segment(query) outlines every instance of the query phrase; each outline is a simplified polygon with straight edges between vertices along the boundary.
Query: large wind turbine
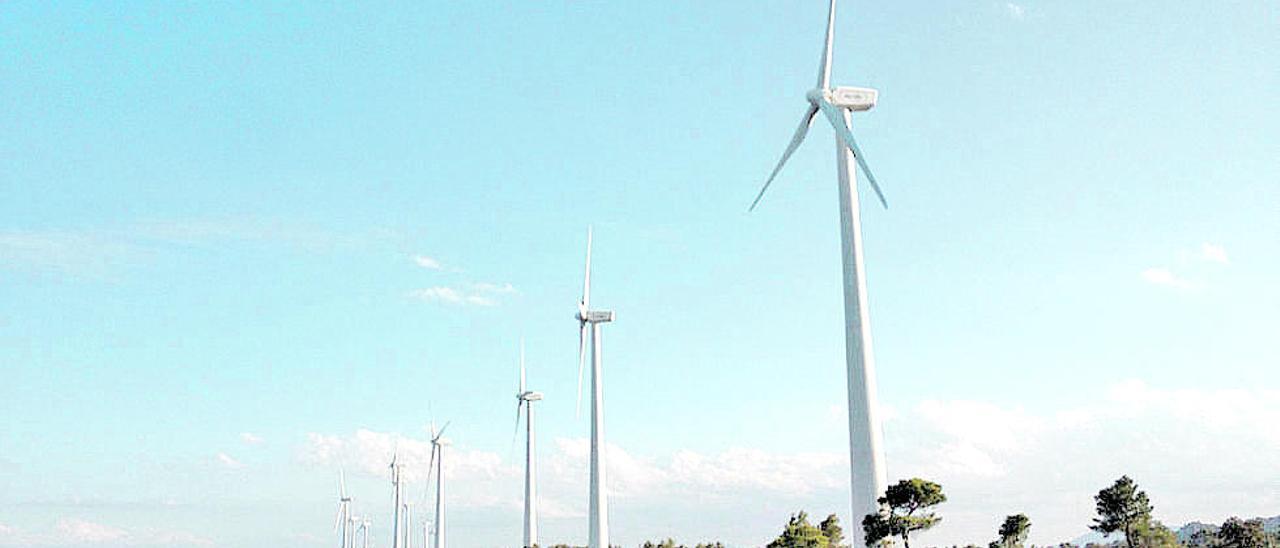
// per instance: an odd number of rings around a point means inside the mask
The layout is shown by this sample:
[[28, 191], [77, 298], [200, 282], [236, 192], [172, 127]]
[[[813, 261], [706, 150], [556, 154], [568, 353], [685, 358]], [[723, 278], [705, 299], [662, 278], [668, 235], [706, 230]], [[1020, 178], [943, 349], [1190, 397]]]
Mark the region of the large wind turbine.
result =
[[803, 141], [817, 112], [821, 112], [835, 130], [837, 143], [837, 166], [842, 245], [847, 375], [853, 522], [858, 524], [864, 515], [877, 513], [879, 507], [876, 500], [887, 486], [878, 407], [866, 288], [855, 164], [862, 170], [881, 204], [887, 207], [882, 191], [868, 167], [850, 129], [850, 113], [869, 110], [877, 104], [878, 92], [874, 89], [850, 87], [831, 87], [830, 78], [836, 1], [830, 0], [827, 28], [816, 88], [805, 94], [809, 106], [784, 153], [751, 206], [753, 210], [785, 163]]
[[394, 492], [394, 504], [393, 527], [392, 537], [393, 543], [393, 548], [399, 548], [400, 546], [401, 529], [400, 531], [402, 517], [400, 512], [402, 503], [401, 498], [401, 475], [403, 464], [398, 462], [398, 452], [395, 452], [390, 466], [392, 477], [392, 481]]
[[523, 407], [526, 420], [526, 461], [524, 499], [524, 521], [523, 548], [530, 548], [537, 545], [536, 473], [536, 455], [533, 402], [543, 400], [543, 394], [526, 389], [526, 373], [523, 341], [521, 341], [520, 359], [519, 389], [516, 396], [517, 400], [517, 409], [516, 428], [518, 429]]
[[353, 538], [353, 533], [350, 528], [351, 516], [351, 511], [350, 507], [352, 499], [347, 495], [345, 487], [345, 474], [340, 470], [340, 499], [334, 526], [335, 532], [341, 531], [341, 548], [350, 548], [351, 539]]
[[608, 504], [606, 486], [606, 466], [604, 450], [604, 434], [602, 368], [601, 324], [613, 321], [615, 314], [611, 311], [590, 311], [591, 231], [589, 227], [588, 235], [583, 295], [576, 315], [580, 329], [580, 364], [579, 369], [577, 407], [580, 411], [583, 370], [586, 356], [586, 342], [589, 325], [592, 344], [592, 383], [590, 470], [589, 539], [588, 548], [609, 548], [608, 519]]
[[434, 539], [433, 546], [423, 548], [445, 548], [446, 544], [445, 525], [445, 518], [443, 460], [444, 450], [451, 442], [447, 438], [443, 438], [443, 433], [450, 423], [446, 423], [438, 432], [433, 422], [431, 426], [432, 442], [432, 450], [428, 473], [428, 482], [430, 482], [430, 475], [433, 469], [436, 474], [435, 481], [436, 485], [435, 500], [434, 529]]

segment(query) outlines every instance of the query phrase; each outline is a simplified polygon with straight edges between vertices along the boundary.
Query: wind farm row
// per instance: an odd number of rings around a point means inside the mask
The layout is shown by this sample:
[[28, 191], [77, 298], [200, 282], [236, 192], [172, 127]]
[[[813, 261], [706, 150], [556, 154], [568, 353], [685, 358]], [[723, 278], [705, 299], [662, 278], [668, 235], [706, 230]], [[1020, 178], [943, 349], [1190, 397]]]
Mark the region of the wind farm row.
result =
[[[835, 130], [842, 259], [851, 473], [852, 515], [856, 518], [879, 511], [878, 497], [884, 492], [887, 484], [881, 437], [865, 278], [856, 173], [860, 168], [881, 205], [888, 206], [882, 191], [864, 159], [851, 131], [851, 113], [871, 110], [878, 100], [876, 89], [830, 85], [836, 15], [836, 0], [830, 0], [816, 86], [804, 95], [809, 104], [791, 140], [749, 208], [753, 211], [806, 136], [819, 111]], [[610, 547], [608, 488], [605, 443], [604, 389], [602, 378], [602, 327], [614, 320], [614, 311], [591, 308], [591, 232], [588, 228], [582, 293], [575, 316], [579, 337], [578, 391], [577, 408], [581, 414], [583, 382], [586, 368], [588, 340], [591, 351], [590, 400], [590, 426], [588, 548]], [[543, 394], [527, 388], [522, 347], [517, 402], [517, 430], [522, 416], [526, 427], [524, 495], [523, 547], [539, 546], [536, 445], [534, 404], [543, 399]], [[437, 430], [433, 422], [431, 429], [432, 452], [428, 472], [428, 493], [434, 484], [433, 518], [422, 522], [424, 548], [446, 548], [447, 500], [445, 489], [448, 439], [442, 437], [449, 424]], [[401, 475], [403, 465], [394, 454], [389, 465], [393, 491], [392, 548], [413, 548], [413, 506], [403, 499]], [[337, 530], [341, 533], [341, 548], [368, 547], [370, 543], [370, 519], [351, 516], [351, 500], [340, 478]]]

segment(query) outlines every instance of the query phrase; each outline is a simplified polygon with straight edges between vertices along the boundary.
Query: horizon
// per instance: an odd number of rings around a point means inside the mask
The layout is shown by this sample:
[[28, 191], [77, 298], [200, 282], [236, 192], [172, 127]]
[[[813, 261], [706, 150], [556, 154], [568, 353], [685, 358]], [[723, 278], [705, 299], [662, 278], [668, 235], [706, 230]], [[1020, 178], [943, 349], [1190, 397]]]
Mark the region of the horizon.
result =
[[[547, 396], [538, 405], [541, 543], [586, 544], [588, 413], [575, 417], [578, 306], [587, 229], [593, 228], [592, 305], [618, 313], [603, 337], [612, 543], [627, 546], [658, 539], [761, 547], [779, 534], [791, 512], [838, 516], [850, 540], [862, 537], [850, 510], [840, 246], [830, 127], [819, 121], [753, 213], [746, 211], [794, 130], [819, 57], [826, 2], [642, 4], [297, 5], [255, 4], [0, 5], [0, 220], [0, 538], [0, 546], [329, 546], [340, 469], [380, 548], [390, 538], [392, 450], [404, 460], [410, 500], [426, 499], [427, 423], [451, 421], [449, 537], [454, 548], [519, 544], [523, 468], [513, 428], [521, 340], [527, 348], [528, 387]], [[869, 301], [889, 483], [918, 476], [943, 485], [942, 522], [912, 543], [986, 546], [1007, 514], [1028, 514], [1031, 544], [1059, 544], [1087, 534], [1097, 491], [1128, 474], [1146, 491], [1165, 525], [1280, 515], [1280, 375], [1275, 315], [1280, 309], [1280, 163], [1280, 4], [1264, 0], [1208, 5], [1190, 2], [873, 2], [847, 0], [836, 15], [833, 84], [878, 88], [879, 105], [853, 116], [854, 129], [891, 207], [859, 183]]]

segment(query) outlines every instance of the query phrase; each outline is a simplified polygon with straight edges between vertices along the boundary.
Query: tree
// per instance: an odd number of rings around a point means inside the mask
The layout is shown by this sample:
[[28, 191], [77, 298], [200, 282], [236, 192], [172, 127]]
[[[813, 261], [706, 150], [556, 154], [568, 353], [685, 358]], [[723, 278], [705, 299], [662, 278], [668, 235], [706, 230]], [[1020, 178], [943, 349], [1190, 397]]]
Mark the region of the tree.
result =
[[1097, 516], [1090, 528], [1101, 533], [1108, 534], [1119, 531], [1124, 533], [1128, 548], [1137, 548], [1135, 528], [1149, 520], [1153, 509], [1145, 492], [1138, 491], [1135, 482], [1126, 475], [1118, 479], [1111, 487], [1101, 490], [1095, 497]]
[[797, 514], [793, 514], [782, 534], [776, 539], [768, 544], [766, 548], [829, 548], [828, 538], [823, 534], [822, 530], [809, 523], [807, 512], [801, 511]]
[[1021, 547], [1028, 535], [1031, 523], [1028, 517], [1024, 514], [1008, 515], [999, 529], [1000, 540], [997, 543], [1004, 548], [1010, 548]]
[[844, 538], [843, 531], [839, 524], [839, 519], [835, 514], [831, 514], [820, 523], [819, 527], [823, 534], [827, 537], [830, 548], [849, 548], [848, 545], [843, 544]]
[[1217, 535], [1217, 546], [1224, 548], [1265, 548], [1268, 544], [1268, 536], [1261, 519], [1253, 519], [1245, 521], [1237, 517], [1231, 517], [1223, 524]]
[[896, 484], [888, 487], [884, 496], [878, 499], [882, 509], [876, 514], [867, 514], [862, 521], [866, 544], [870, 546], [894, 535], [902, 538], [905, 548], [910, 548], [909, 537], [912, 532], [929, 529], [942, 519], [934, 513], [925, 511], [947, 500], [939, 484], [918, 478], [907, 480], [901, 480]]
[[1158, 521], [1153, 519], [1149, 519], [1136, 525], [1134, 529], [1135, 544], [1141, 548], [1182, 548], [1175, 533]]

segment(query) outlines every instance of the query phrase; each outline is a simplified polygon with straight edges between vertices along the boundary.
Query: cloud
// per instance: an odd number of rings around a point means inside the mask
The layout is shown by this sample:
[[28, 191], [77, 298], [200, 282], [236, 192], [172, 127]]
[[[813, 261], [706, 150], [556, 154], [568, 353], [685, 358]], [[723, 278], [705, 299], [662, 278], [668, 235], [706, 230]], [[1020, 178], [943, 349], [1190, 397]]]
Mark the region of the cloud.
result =
[[1012, 18], [1021, 20], [1021, 19], [1025, 18], [1026, 12], [1025, 6], [1013, 3], [1005, 3], [1006, 13]]
[[1225, 249], [1221, 246], [1208, 243], [1202, 243], [1200, 256], [1202, 260], [1222, 264], [1228, 264], [1229, 260]]
[[428, 256], [422, 255], [416, 255], [413, 259], [418, 266], [431, 270], [443, 270], [443, 265], [438, 260]]
[[220, 452], [216, 454], [216, 459], [219, 464], [229, 469], [240, 469], [246, 467], [243, 463], [223, 452]]
[[474, 283], [460, 287], [436, 286], [414, 290], [409, 293], [410, 297], [430, 303], [440, 303], [450, 305], [467, 305], [487, 307], [497, 306], [500, 302], [500, 297], [517, 293], [516, 289], [510, 284]]
[[240, 438], [242, 442], [248, 445], [258, 445], [263, 444], [265, 440], [261, 437], [255, 434], [248, 432], [244, 432], [240, 434]]
[[149, 546], [209, 546], [213, 544], [211, 540], [188, 533], [150, 529], [141, 529], [131, 530], [73, 517], [65, 517], [57, 520], [51, 529], [45, 529], [39, 532], [26, 531], [14, 527], [0, 526], [0, 546], [93, 546], [116, 547]]
[[1168, 269], [1161, 267], [1154, 267], [1144, 270], [1141, 274], [1142, 279], [1151, 284], [1166, 287], [1182, 290], [1187, 290], [1197, 287], [1194, 283], [1178, 276]]

